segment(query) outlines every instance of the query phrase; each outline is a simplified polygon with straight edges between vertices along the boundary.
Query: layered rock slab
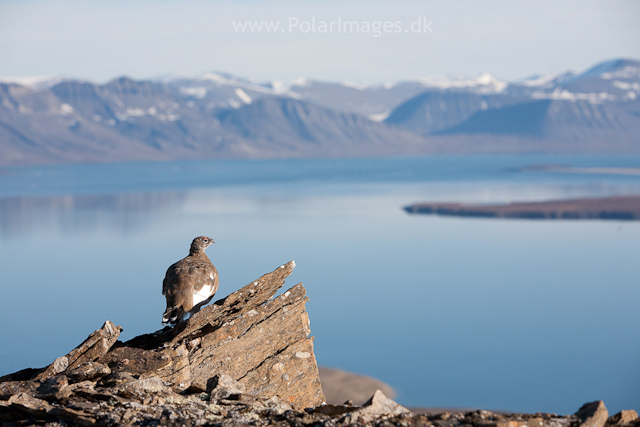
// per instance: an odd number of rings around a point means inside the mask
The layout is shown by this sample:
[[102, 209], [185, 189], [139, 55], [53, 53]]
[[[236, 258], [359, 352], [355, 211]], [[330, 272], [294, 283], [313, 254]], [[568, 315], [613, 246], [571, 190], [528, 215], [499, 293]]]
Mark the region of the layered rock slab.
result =
[[[65, 382], [99, 381], [99, 386], [115, 387], [117, 394], [131, 394], [128, 390], [137, 390], [150, 384], [158, 384], [174, 393], [190, 394], [210, 392], [222, 378], [237, 382], [243, 393], [268, 399], [274, 397], [296, 408], [314, 407], [324, 403], [305, 304], [308, 300], [304, 286], [299, 283], [274, 299], [276, 294], [295, 267], [293, 260], [202, 310], [186, 321], [174, 327], [167, 327], [154, 333], [142, 335], [123, 343], [117, 340], [121, 328], [108, 321], [79, 346], [66, 355], [58, 358], [49, 366], [32, 374], [26, 383], [15, 381], [0, 386], [0, 395], [7, 397], [17, 392], [30, 391], [47, 381], [63, 376]], [[33, 372], [25, 370], [20, 376], [25, 377]], [[6, 380], [19, 379], [15, 373]]]
[[297, 408], [313, 407], [324, 403], [313, 346], [305, 304], [308, 300], [304, 286], [300, 283], [273, 299], [295, 266], [295, 262], [290, 262], [211, 305], [204, 308], [187, 321], [173, 328], [168, 327], [153, 334], [139, 336], [114, 348], [99, 361], [107, 365], [114, 372], [126, 372], [138, 376], [155, 375], [172, 386], [173, 392], [210, 392], [214, 378], [225, 375], [241, 384], [247, 394], [278, 398]]

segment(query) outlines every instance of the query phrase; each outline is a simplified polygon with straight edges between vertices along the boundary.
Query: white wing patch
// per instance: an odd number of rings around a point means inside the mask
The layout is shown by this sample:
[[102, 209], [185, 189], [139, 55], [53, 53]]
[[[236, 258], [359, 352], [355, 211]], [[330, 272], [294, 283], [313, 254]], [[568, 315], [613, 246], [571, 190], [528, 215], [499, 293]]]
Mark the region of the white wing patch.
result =
[[216, 274], [214, 273], [210, 273], [210, 276], [211, 280], [215, 280], [215, 278]]
[[203, 301], [209, 298], [212, 294], [213, 289], [213, 285], [204, 285], [200, 291], [194, 291], [193, 298], [193, 304], [194, 306]]

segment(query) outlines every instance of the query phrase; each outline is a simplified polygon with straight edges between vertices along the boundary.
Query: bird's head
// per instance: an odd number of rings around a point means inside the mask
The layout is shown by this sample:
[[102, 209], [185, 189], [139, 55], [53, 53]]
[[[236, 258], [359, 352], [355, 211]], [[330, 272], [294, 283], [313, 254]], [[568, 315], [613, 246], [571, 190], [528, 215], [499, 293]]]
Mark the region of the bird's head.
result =
[[200, 236], [195, 238], [192, 242], [190, 252], [192, 254], [197, 253], [204, 252], [208, 246], [215, 242], [212, 238], [205, 236]]

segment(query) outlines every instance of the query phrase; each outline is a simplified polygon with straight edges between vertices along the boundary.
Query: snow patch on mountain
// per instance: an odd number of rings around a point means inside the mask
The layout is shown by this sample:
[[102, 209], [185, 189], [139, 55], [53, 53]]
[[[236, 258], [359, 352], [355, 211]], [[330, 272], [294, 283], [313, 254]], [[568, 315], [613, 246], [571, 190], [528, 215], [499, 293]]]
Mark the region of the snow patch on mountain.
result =
[[254, 101], [253, 100], [245, 91], [240, 88], [235, 88], [235, 93], [238, 97], [240, 99], [246, 104], [250, 104]]
[[484, 73], [474, 79], [469, 79], [446, 76], [432, 76], [419, 79], [419, 81], [423, 86], [441, 89], [471, 89], [477, 93], [498, 93], [502, 92], [508, 87], [508, 83], [498, 79], [489, 73]]
[[55, 76], [28, 76], [26, 77], [0, 77], [0, 83], [11, 84], [15, 84], [30, 88], [36, 90], [47, 89], [65, 80], [63, 77]]
[[312, 83], [312, 81], [306, 78], [302, 77], [293, 80], [291, 87], [307, 87], [311, 85]]
[[605, 92], [595, 93], [574, 93], [564, 90], [557, 89], [552, 92], [535, 92], [530, 95], [534, 99], [545, 99], [574, 101], [586, 101], [593, 104], [597, 104], [606, 101], [614, 101], [618, 99], [615, 96]]
[[237, 79], [230, 75], [226, 74], [216, 73], [212, 72], [208, 72], [200, 75], [195, 78], [195, 80], [204, 81], [210, 81], [222, 85], [237, 84]]
[[288, 93], [290, 89], [288, 85], [285, 83], [281, 81], [273, 81], [269, 83], [269, 85], [274, 94], [283, 94]]
[[362, 91], [366, 90], [369, 86], [368, 85], [351, 82], [346, 81], [339, 83], [344, 87], [345, 87]]
[[144, 110], [140, 108], [129, 108], [126, 110], [126, 114], [129, 116], [134, 117], [141, 117], [147, 115], [147, 111]]
[[370, 120], [374, 121], [375, 122], [382, 122], [388, 118], [390, 116], [391, 112], [392, 111], [388, 111], [386, 112], [385, 112], [377, 114], [372, 114], [368, 116]]
[[230, 106], [235, 109], [239, 109], [242, 105], [241, 103], [232, 98], [229, 98], [227, 101], [229, 105]]
[[612, 83], [614, 87], [616, 87], [622, 90], [627, 90], [640, 91], [640, 83], [636, 82], [630, 83], [614, 80]]
[[628, 59], [616, 59], [612, 60], [601, 62], [580, 75], [580, 77], [597, 77], [608, 80], [616, 78], [623, 79], [631, 79], [640, 77], [640, 61]]
[[201, 87], [198, 86], [194, 87], [180, 87], [179, 89], [180, 91], [183, 95], [192, 96], [198, 99], [202, 99], [206, 97], [208, 90], [206, 87]]
[[608, 80], [613, 79], [629, 79], [640, 78], [640, 66], [629, 65], [614, 71], [601, 74], [601, 77]]
[[536, 75], [518, 82], [518, 84], [528, 87], [551, 87], [559, 83], [565, 82], [576, 76], [573, 72], [569, 71], [564, 71], [566, 72], [544, 74], [542, 75]]
[[73, 114], [75, 111], [75, 110], [71, 105], [66, 103], [62, 103], [60, 106], [60, 108], [61, 114], [65, 116]]

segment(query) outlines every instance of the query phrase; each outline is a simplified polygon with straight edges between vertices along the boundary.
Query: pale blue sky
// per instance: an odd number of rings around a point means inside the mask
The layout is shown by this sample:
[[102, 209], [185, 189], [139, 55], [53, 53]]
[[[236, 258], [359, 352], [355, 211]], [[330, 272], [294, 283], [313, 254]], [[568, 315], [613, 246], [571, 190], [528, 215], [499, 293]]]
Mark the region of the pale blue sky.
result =
[[[144, 78], [167, 74], [194, 75], [214, 70], [250, 77], [260, 81], [275, 80], [289, 81], [302, 76], [316, 79], [376, 83], [446, 74], [470, 77], [489, 72], [502, 79], [515, 80], [537, 73], [554, 72], [570, 69], [581, 71], [599, 61], [619, 57], [640, 58], [640, 2], [636, 0], [544, 0], [521, 2], [510, 0], [471, 1], [467, 0], [392, 0], [290, 1], [246, 0], [211, 1], [91, 0], [50, 1], [38, 0], [0, 0], [0, 76], [60, 75], [103, 81], [122, 75]], [[332, 33], [321, 33], [320, 24], [340, 19], [374, 26], [376, 22], [393, 21], [392, 32], [375, 37], [372, 33], [348, 34], [338, 32], [337, 23]], [[232, 23], [248, 21], [281, 21], [277, 33], [237, 33]], [[429, 21], [432, 32], [413, 33], [410, 25], [421, 18]], [[289, 31], [289, 24], [309, 22], [316, 20], [316, 33], [300, 24]]]

